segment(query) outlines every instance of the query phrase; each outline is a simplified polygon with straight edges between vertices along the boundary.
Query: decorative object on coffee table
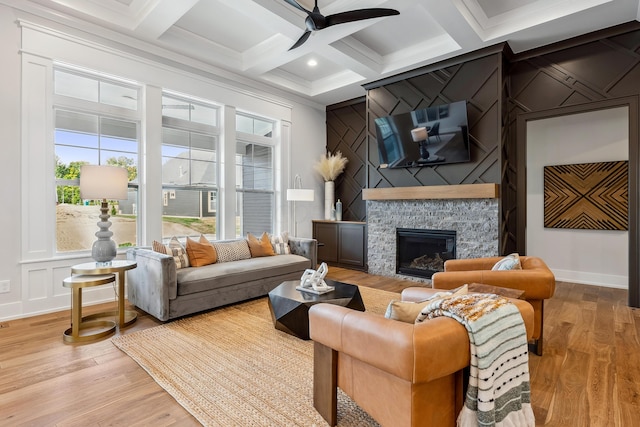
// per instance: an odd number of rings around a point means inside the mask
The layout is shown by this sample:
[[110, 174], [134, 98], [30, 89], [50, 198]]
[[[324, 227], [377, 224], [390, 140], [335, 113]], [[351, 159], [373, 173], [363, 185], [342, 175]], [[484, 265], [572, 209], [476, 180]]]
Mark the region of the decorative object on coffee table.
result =
[[310, 269], [306, 269], [301, 278], [300, 283], [296, 288], [298, 290], [304, 292], [308, 292], [319, 295], [333, 291], [334, 287], [327, 285], [324, 279], [328, 272], [328, 268], [327, 264], [323, 262], [317, 270]]
[[335, 192], [335, 179], [343, 172], [348, 161], [348, 159], [343, 156], [339, 150], [333, 155], [329, 152], [320, 159], [313, 167], [318, 171], [325, 181], [325, 194], [324, 219], [331, 219], [331, 213], [334, 202]]
[[366, 311], [358, 286], [335, 281], [327, 279], [328, 285], [336, 289], [325, 294], [317, 295], [307, 292], [302, 292], [296, 289], [300, 281], [285, 281], [268, 294], [269, 307], [275, 328], [304, 340], [309, 340], [309, 323], [308, 312], [310, 307], [319, 303], [327, 303], [342, 306], [360, 311]]

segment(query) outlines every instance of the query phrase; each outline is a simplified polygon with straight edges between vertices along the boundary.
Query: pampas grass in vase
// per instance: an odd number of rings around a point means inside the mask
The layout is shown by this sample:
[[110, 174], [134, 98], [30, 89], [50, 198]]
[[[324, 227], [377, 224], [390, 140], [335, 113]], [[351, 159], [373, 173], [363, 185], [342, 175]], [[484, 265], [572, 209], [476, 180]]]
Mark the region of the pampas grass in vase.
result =
[[343, 156], [339, 150], [333, 154], [329, 152], [324, 156], [313, 167], [318, 171], [325, 181], [325, 211], [324, 213], [325, 219], [336, 219], [331, 216], [333, 208], [335, 188], [334, 180], [343, 172], [348, 161], [348, 159]]

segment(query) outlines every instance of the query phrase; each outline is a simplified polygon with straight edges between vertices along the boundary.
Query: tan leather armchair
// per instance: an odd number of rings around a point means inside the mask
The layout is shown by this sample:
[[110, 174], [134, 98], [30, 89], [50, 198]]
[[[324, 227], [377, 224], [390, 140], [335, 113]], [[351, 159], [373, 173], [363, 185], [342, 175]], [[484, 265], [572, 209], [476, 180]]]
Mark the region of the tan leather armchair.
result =
[[543, 349], [543, 334], [544, 300], [552, 297], [555, 291], [555, 277], [544, 261], [538, 257], [530, 256], [520, 256], [522, 270], [491, 271], [492, 267], [503, 257], [490, 257], [470, 259], [455, 259], [446, 261], [444, 265], [444, 272], [435, 273], [431, 278], [433, 287], [440, 289], [453, 289], [466, 284], [479, 283], [508, 288], [521, 290], [525, 292], [523, 298], [533, 306], [535, 314], [532, 351], [538, 355], [542, 355]]
[[[450, 318], [440, 317], [417, 324], [405, 323], [366, 312], [361, 312], [330, 304], [322, 303], [311, 307], [309, 311], [310, 336], [314, 343], [314, 406], [332, 427], [337, 423], [337, 386], [383, 426], [405, 427], [414, 426], [455, 426], [457, 416], [462, 408], [466, 379], [462, 371], [470, 364], [470, 346], [467, 331], [461, 324]], [[439, 290], [424, 288], [409, 288], [402, 292], [402, 300], [413, 301], [424, 300]], [[528, 338], [533, 331], [533, 308], [523, 300], [512, 300], [522, 312]]]

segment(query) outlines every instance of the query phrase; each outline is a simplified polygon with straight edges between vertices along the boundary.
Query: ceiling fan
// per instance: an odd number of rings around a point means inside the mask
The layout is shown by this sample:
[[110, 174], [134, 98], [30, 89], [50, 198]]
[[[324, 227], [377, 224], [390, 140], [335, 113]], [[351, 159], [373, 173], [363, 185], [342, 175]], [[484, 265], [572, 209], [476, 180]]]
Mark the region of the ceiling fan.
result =
[[304, 33], [289, 50], [295, 49], [305, 43], [313, 31], [317, 31], [334, 25], [362, 20], [394, 15], [398, 15], [399, 11], [393, 9], [381, 8], [376, 8], [360, 9], [338, 13], [326, 16], [321, 14], [317, 4], [317, 0], [315, 0], [315, 5], [312, 11], [307, 10], [294, 0], [284, 0], [290, 5], [304, 12], [308, 15], [305, 19], [305, 24], [307, 29]]

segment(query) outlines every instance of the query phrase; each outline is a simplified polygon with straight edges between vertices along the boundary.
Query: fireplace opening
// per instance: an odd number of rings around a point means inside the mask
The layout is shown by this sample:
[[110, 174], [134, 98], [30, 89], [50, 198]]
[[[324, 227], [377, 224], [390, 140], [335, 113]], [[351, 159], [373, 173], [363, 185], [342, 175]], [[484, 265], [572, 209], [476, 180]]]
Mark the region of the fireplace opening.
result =
[[444, 261], [456, 258], [456, 231], [443, 230], [410, 229], [398, 228], [396, 231], [396, 272], [400, 274], [424, 278], [430, 278], [435, 272], [444, 271]]

